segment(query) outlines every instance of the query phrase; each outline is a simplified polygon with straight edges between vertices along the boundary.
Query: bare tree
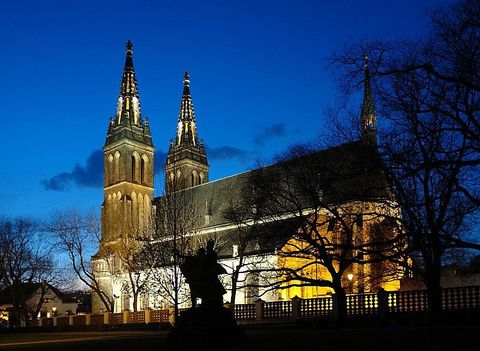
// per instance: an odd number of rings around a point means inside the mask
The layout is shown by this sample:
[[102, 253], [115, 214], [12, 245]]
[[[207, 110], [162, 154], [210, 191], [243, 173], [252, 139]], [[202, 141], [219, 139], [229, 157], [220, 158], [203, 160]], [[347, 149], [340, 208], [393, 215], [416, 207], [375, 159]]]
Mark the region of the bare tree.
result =
[[[347, 274], [352, 273], [357, 264], [357, 287], [370, 285], [380, 287], [380, 282], [372, 283], [368, 277], [377, 271], [381, 279], [387, 279], [386, 268], [383, 264], [385, 255], [400, 258], [401, 232], [394, 222], [387, 224], [387, 219], [392, 218], [391, 209], [383, 205], [390, 199], [384, 188], [385, 181], [379, 168], [378, 157], [370, 146], [355, 142], [320, 151], [298, 146], [277, 157], [273, 166], [261, 168], [252, 173], [252, 181], [264, 221], [272, 227], [272, 241], [279, 227], [289, 226], [289, 236], [278, 249], [279, 263], [278, 267], [271, 270], [276, 272], [277, 278], [274, 287], [282, 289], [296, 287], [322, 287], [334, 290], [337, 304], [336, 309], [340, 323], [346, 315], [346, 289], [349, 285]], [[378, 224], [392, 226], [387, 231], [378, 233], [373, 230]], [[391, 273], [398, 279], [398, 271]], [[368, 265], [370, 271], [364, 269]]]
[[[54, 235], [61, 250], [67, 256], [73, 270], [80, 281], [82, 282], [98, 296], [106, 311], [113, 312], [114, 304], [111, 291], [111, 287], [106, 287], [102, 280], [103, 276], [108, 277], [119, 274], [118, 268], [115, 268], [114, 255], [111, 247], [104, 247], [100, 245], [101, 241], [101, 225], [100, 218], [94, 212], [82, 213], [77, 210], [69, 210], [67, 211], [60, 211], [53, 214], [50, 220], [46, 225], [48, 231]], [[92, 264], [92, 256], [98, 266], [94, 271]], [[100, 248], [99, 252], [96, 251]]]
[[479, 89], [480, 45], [480, 3], [473, 1], [461, 1], [450, 6], [433, 11], [431, 17], [431, 32], [423, 40], [409, 41], [375, 41], [352, 45], [332, 56], [333, 65], [342, 76], [343, 87], [350, 91], [362, 80], [364, 67], [363, 57], [368, 54], [370, 70], [375, 78], [375, 88], [380, 114], [385, 120], [378, 134], [378, 149], [384, 163], [385, 175], [402, 210], [399, 218], [409, 237], [409, 254], [418, 263], [413, 268], [426, 285], [428, 290], [430, 312], [435, 319], [441, 310], [441, 292], [440, 277], [442, 264], [453, 250], [480, 248], [478, 240], [471, 236], [466, 225], [469, 219], [478, 212], [480, 189], [478, 174], [480, 162], [480, 93]]
[[[152, 215], [152, 227], [145, 251], [148, 262], [153, 263], [155, 268], [152, 272], [154, 291], [174, 307], [174, 317], [177, 321], [179, 305], [188, 300], [187, 287], [179, 268], [183, 256], [193, 251], [192, 240], [198, 220], [197, 215], [191, 192], [184, 190], [180, 179], [167, 179], [166, 190], [163, 195], [157, 198], [155, 204], [155, 211]], [[172, 173], [176, 174], [175, 168]]]
[[232, 266], [228, 267], [224, 265], [227, 270], [229, 277], [229, 282], [226, 284], [227, 290], [230, 290], [230, 303], [234, 305], [238, 290], [243, 289], [246, 295], [249, 299], [259, 296], [258, 289], [258, 284], [255, 273], [261, 266], [265, 267], [267, 264], [266, 256], [261, 254], [261, 249], [259, 245], [262, 228], [262, 213], [259, 207], [259, 202], [254, 193], [254, 187], [250, 182], [249, 176], [245, 178], [240, 178], [236, 188], [231, 190], [226, 196], [227, 207], [223, 213], [223, 216], [227, 221], [235, 226], [235, 230], [227, 232], [228, 239], [224, 238], [225, 234], [216, 240], [220, 242], [219, 247], [227, 245], [232, 257]]
[[133, 311], [138, 311], [139, 305], [139, 299], [142, 294], [146, 294], [150, 291], [152, 274], [156, 264], [156, 259], [150, 260], [146, 251], [147, 243], [150, 238], [149, 232], [150, 228], [149, 226], [144, 233], [138, 233], [138, 230], [133, 229], [129, 235], [121, 237], [112, 247], [112, 255], [118, 259], [119, 268], [118, 266], [119, 275], [125, 276], [126, 280], [122, 288], [124, 293], [129, 294], [133, 299]]
[[28, 325], [30, 318], [35, 318], [41, 308], [43, 301], [41, 297], [33, 309], [28, 307], [27, 300], [31, 297], [27, 295], [26, 287], [39, 283], [43, 286], [55, 280], [55, 263], [52, 259], [51, 254], [51, 248], [48, 243], [38, 230], [38, 225], [29, 219], [17, 218], [13, 220], [3, 219], [0, 222], [0, 287], [9, 290], [12, 302], [13, 319], [16, 326], [20, 326], [22, 317]]

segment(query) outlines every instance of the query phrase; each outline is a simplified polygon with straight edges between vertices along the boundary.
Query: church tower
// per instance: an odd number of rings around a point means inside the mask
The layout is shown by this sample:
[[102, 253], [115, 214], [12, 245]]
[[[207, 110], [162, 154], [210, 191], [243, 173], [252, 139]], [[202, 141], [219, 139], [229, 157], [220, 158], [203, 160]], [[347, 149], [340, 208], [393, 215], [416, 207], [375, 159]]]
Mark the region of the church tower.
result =
[[126, 235], [134, 236], [143, 233], [147, 227], [150, 216], [154, 191], [154, 150], [148, 120], [142, 117], [138, 88], [133, 62], [133, 45], [129, 40], [126, 45], [126, 58], [115, 116], [110, 119], [104, 150], [104, 201], [102, 205], [102, 246], [107, 245]]
[[361, 112], [361, 138], [365, 143], [373, 145], [376, 144], [376, 122], [377, 122], [375, 106], [373, 99], [370, 78], [370, 74], [368, 64], [368, 57], [365, 57], [365, 68], [364, 89], [364, 93]]
[[177, 129], [176, 139], [171, 141], [167, 157], [165, 169], [167, 191], [175, 191], [202, 184], [208, 181], [208, 164], [203, 141], [198, 138], [194, 111], [190, 89], [190, 78], [188, 72], [185, 72], [183, 82], [183, 93], [181, 101]]

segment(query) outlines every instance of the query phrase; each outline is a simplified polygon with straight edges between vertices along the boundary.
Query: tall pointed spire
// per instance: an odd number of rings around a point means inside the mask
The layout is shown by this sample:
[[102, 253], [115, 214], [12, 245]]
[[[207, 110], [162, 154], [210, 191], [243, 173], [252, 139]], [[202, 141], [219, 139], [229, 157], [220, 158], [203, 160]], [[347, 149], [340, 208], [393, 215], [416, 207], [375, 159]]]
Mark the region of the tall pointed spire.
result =
[[361, 135], [362, 139], [370, 143], [376, 143], [376, 113], [375, 106], [372, 93], [369, 68], [368, 63], [368, 56], [365, 56], [365, 65], [364, 72], [365, 70], [364, 87], [364, 93], [361, 111]]
[[195, 116], [190, 89], [190, 75], [185, 71], [183, 79], [183, 91], [177, 123], [177, 131], [175, 140], [171, 141], [167, 157], [165, 168], [167, 176], [167, 191], [174, 191], [202, 184], [208, 181], [208, 165], [207, 158], [203, 141], [199, 139], [197, 133]]
[[137, 125], [141, 125], [141, 116], [137, 82], [134, 69], [133, 60], [133, 43], [129, 40], [126, 44], [126, 56], [123, 75], [122, 78], [117, 108], [117, 124], [125, 124], [132, 123]]
[[152, 145], [150, 130], [143, 120], [141, 112], [138, 86], [133, 63], [133, 44], [129, 39], [126, 44], [126, 54], [119, 95], [117, 102], [116, 114], [107, 134], [107, 144], [124, 137], [143, 142], [149, 145]]
[[180, 108], [177, 127], [176, 145], [187, 145], [198, 146], [198, 141], [194, 109], [192, 99], [190, 92], [190, 77], [188, 72], [185, 72], [183, 82], [183, 91]]

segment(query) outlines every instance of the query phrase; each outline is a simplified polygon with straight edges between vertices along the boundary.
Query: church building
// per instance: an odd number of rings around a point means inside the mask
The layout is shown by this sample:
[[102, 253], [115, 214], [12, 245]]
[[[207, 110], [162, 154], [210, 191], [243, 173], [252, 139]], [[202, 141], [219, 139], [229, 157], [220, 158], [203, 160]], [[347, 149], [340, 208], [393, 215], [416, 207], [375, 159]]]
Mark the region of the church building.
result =
[[[148, 236], [160, 211], [165, 198], [169, 194], [183, 194], [192, 210], [192, 221], [189, 236], [197, 238], [196, 247], [206, 242], [206, 238], [215, 238], [220, 262], [230, 272], [234, 272], [240, 259], [244, 262], [236, 281], [235, 303], [252, 303], [261, 296], [263, 300], [289, 299], [296, 295], [304, 298], [315, 297], [330, 293], [328, 288], [288, 287], [278, 291], [262, 289], [259, 275], [250, 273], [251, 269], [266, 265], [277, 266], [281, 262], [278, 253], [289, 241], [296, 228], [293, 220], [283, 221], [276, 226], [274, 235], [262, 231], [265, 226], [259, 226], [254, 240], [243, 242], [239, 239], [247, 230], [252, 228], [252, 219], [258, 211], [253, 205], [250, 209], [252, 216], [242, 223], [226, 213], [236, 204], [242, 202], [240, 191], [253, 171], [239, 174], [213, 181], [209, 180], [209, 165], [203, 140], [198, 135], [196, 118], [190, 88], [191, 82], [188, 72], [183, 75], [183, 88], [175, 138], [170, 141], [165, 167], [165, 184], [155, 184], [159, 188], [165, 187], [166, 195], [154, 198], [154, 145], [148, 120], [142, 113], [133, 61], [133, 45], [129, 40], [126, 45], [126, 58], [115, 115], [109, 121], [104, 151], [104, 199], [101, 206], [102, 228], [102, 238], [98, 252], [92, 259], [94, 274], [104, 292], [111, 298], [114, 312], [133, 308], [132, 304], [137, 304], [136, 309], [167, 307], [169, 298], [163, 298], [159, 288], [152, 289], [142, 288], [133, 299], [131, 290], [125, 288], [129, 281], [115, 253], [123, 247], [132, 243], [140, 236]], [[314, 157], [322, 162], [337, 162], [338, 158], [351, 158], [358, 143], [374, 143], [376, 136], [376, 115], [367, 68], [361, 116], [361, 140], [353, 143], [319, 151]], [[93, 312], [106, 311], [99, 298], [94, 293]], [[364, 271], [378, 269], [355, 266], [351, 271], [358, 277], [364, 277]], [[364, 287], [365, 278], [359, 278], [354, 288], [357, 292], [372, 290]], [[224, 281], [228, 292], [225, 296], [226, 302], [230, 301], [232, 284], [227, 277]], [[397, 280], [376, 284], [393, 289], [398, 288]], [[346, 200], [355, 205], [358, 201], [353, 194]], [[364, 160], [358, 160], [358, 165], [362, 165]], [[165, 141], [155, 141], [166, 145]], [[331, 229], [329, 224], [326, 233]]]

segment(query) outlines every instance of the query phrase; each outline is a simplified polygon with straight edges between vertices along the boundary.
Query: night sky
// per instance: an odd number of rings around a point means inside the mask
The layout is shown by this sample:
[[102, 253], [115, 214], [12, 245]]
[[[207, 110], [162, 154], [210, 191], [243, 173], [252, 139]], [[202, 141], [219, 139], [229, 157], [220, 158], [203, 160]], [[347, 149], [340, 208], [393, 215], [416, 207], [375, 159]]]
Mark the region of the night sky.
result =
[[428, 24], [426, 10], [449, 1], [421, 0], [409, 1], [310, 1], [304, 0], [178, 1], [4, 1], [0, 15], [2, 37], [0, 62], [2, 71], [0, 90], [1, 99], [0, 216], [45, 218], [54, 210], [64, 208], [99, 209], [103, 199], [103, 161], [102, 154], [109, 118], [114, 115], [125, 57], [125, 42], [130, 39], [134, 45], [134, 62], [140, 93], [142, 112], [149, 119], [157, 157], [157, 174], [163, 167], [163, 157], [175, 132], [182, 89], [182, 78], [185, 71], [191, 74], [191, 88], [199, 135], [205, 141], [210, 168], [210, 181], [252, 169], [257, 159], [266, 160], [289, 145], [313, 139], [328, 127], [323, 114], [324, 108], [335, 103], [336, 85], [330, 72], [326, 70], [326, 59], [336, 49], [353, 41], [381, 38], [413, 37], [424, 34]]

